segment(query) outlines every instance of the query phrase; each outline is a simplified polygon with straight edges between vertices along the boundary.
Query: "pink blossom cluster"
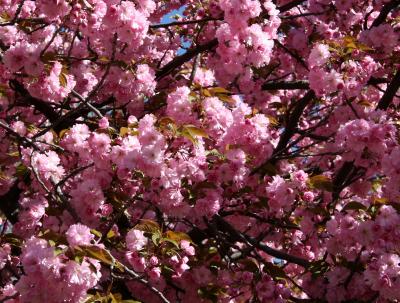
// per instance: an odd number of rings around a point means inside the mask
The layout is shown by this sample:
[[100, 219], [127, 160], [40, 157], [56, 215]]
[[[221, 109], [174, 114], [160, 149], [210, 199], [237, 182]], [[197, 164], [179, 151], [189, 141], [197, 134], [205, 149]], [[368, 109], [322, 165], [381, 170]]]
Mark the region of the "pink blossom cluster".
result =
[[[26, 241], [21, 257], [21, 263], [24, 268], [24, 274], [15, 286], [15, 289], [21, 294], [21, 302], [34, 302], [45, 301], [49, 302], [72, 301], [77, 302], [86, 296], [86, 291], [95, 286], [101, 277], [99, 261], [91, 259], [85, 260], [80, 264], [72, 260], [63, 259], [62, 255], [55, 256], [54, 252], [54, 248], [48, 246], [48, 243], [44, 240], [33, 237]], [[44, 286], [46, 286], [46, 291], [42, 291]]]
[[0, 8], [0, 302], [12, 303], [67, 302], [142, 302], [146, 303], [199, 302], [237, 303], [242, 302], [400, 302], [400, 185], [400, 89], [400, 34], [398, 0], [369, 1], [351, 0], [215, 0], [205, 1], [183, 0], [2, 0]]

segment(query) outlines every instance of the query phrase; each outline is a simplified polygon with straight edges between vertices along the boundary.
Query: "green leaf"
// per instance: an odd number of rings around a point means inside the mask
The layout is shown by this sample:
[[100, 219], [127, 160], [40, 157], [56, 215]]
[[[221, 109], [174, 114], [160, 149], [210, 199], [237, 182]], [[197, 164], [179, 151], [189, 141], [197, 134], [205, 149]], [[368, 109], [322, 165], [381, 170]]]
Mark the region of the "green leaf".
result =
[[111, 303], [117, 303], [121, 302], [121, 295], [119, 294], [114, 294], [110, 293], [109, 296], [110, 300], [111, 298]]
[[106, 264], [111, 265], [112, 263], [112, 259], [110, 256], [104, 249], [97, 246], [87, 246], [85, 247], [81, 247], [82, 251], [84, 252], [86, 256], [96, 259]]
[[102, 301], [104, 297], [102, 297], [97, 291], [95, 295], [89, 295], [88, 298], [82, 303], [89, 303], [102, 302]]
[[328, 216], [330, 215], [326, 208], [324, 208], [320, 206], [317, 206], [313, 207], [307, 208], [307, 210], [315, 214], [319, 215]]
[[4, 172], [0, 170], [0, 180], [5, 180], [5, 181], [10, 179], [10, 176], [9, 176]]
[[106, 234], [107, 239], [111, 239], [111, 238], [115, 237], [116, 234], [115, 233], [112, 229], [108, 231], [107, 236]]
[[115, 260], [115, 263], [113, 264], [113, 260], [110, 254], [104, 249], [94, 245], [92, 246], [81, 246], [79, 247], [82, 252], [83, 252], [85, 256], [98, 260], [107, 265], [114, 265], [115, 268], [117, 268], [122, 271], [124, 270], [122, 264]]
[[25, 164], [19, 163], [16, 168], [16, 176], [21, 177], [25, 176], [28, 172], [28, 168], [24, 165]]
[[316, 278], [317, 277], [321, 276], [329, 270], [329, 265], [323, 260], [318, 260], [320, 261], [313, 262], [308, 269], [312, 273], [312, 277]]
[[353, 210], [364, 210], [368, 209], [361, 203], [356, 201], [352, 201], [348, 203], [343, 207], [342, 211]]
[[19, 247], [18, 248], [22, 247], [23, 241], [20, 237], [16, 235], [11, 233], [6, 233], [8, 234], [4, 234], [1, 238], [1, 241], [9, 244], [15, 247]]
[[59, 247], [56, 247], [54, 251], [55, 256], [57, 256], [63, 253], [65, 253], [66, 249], [63, 249]]
[[177, 248], [179, 248], [179, 246], [178, 242], [175, 241], [171, 239], [167, 238], [161, 238], [161, 243], [163, 243], [167, 242], [172, 244]]
[[213, 246], [211, 246], [210, 248], [209, 246], [208, 253], [208, 254], [213, 255], [218, 253], [218, 248]]
[[62, 87], [66, 87], [68, 83], [66, 75], [64, 72], [61, 72], [59, 76], [59, 80], [60, 84]]
[[210, 285], [204, 287], [200, 287], [198, 290], [198, 294], [201, 298], [209, 300], [214, 303], [217, 303], [220, 296], [221, 296], [225, 294], [224, 289], [216, 285], [214, 285], [210, 284]]
[[41, 57], [41, 60], [45, 63], [50, 63], [48, 62], [56, 61], [57, 56], [56, 53], [52, 52], [48, 52], [44, 53]]
[[70, 130], [68, 129], [62, 129], [59, 134], [59, 138], [62, 139], [65, 134]]
[[190, 236], [185, 233], [182, 232], [168, 231], [164, 233], [164, 237], [168, 239], [172, 240], [178, 243], [179, 243], [183, 240], [189, 241], [189, 242], [193, 243], [190, 237]]
[[158, 120], [158, 124], [159, 124], [161, 128], [165, 128], [168, 124], [172, 124], [174, 125], [176, 124], [173, 118], [165, 116], [166, 117], [163, 117]]
[[380, 179], [376, 179], [372, 181], [372, 188], [374, 192], [378, 192], [382, 185], [382, 180]]
[[184, 137], [188, 139], [195, 145], [197, 145], [198, 142], [196, 137], [203, 137], [208, 138], [208, 134], [203, 130], [195, 126], [191, 125], [183, 125], [178, 131], [179, 134]]
[[68, 245], [68, 242], [65, 236], [63, 235], [58, 234], [53, 231], [49, 230], [44, 231], [39, 237], [48, 241], [49, 241], [50, 244], [54, 243], [54, 245]]
[[90, 231], [91, 233], [99, 238], [102, 238], [102, 233], [98, 231], [95, 229], [91, 229]]
[[214, 149], [206, 151], [206, 155], [209, 156], [217, 157], [217, 158], [221, 159], [225, 159], [225, 155], [221, 154], [218, 150]]
[[384, 197], [373, 197], [373, 200], [374, 204], [387, 204], [389, 201], [390, 200]]
[[127, 127], [122, 127], [121, 126], [119, 135], [122, 137], [123, 137], [129, 134], [130, 133], [130, 129]]
[[201, 94], [206, 97], [212, 97], [212, 96], [211, 92], [207, 89], [201, 89]]
[[153, 234], [153, 233], [157, 233], [161, 234], [161, 232], [160, 227], [157, 222], [151, 220], [145, 219], [141, 219], [139, 224], [138, 224], [133, 228], [139, 230]]
[[209, 91], [212, 95], [221, 94], [230, 94], [231, 92], [226, 89], [222, 87], [213, 87], [208, 89]]
[[231, 92], [224, 88], [220, 87], [216, 87], [208, 89], [208, 91], [212, 96], [216, 96], [217, 97], [222, 101], [228, 104], [234, 104], [235, 102], [231, 95]]
[[333, 184], [330, 178], [324, 175], [317, 175], [309, 178], [308, 182], [309, 187], [317, 189], [329, 191], [333, 191]]
[[156, 232], [157, 233], [152, 234], [152, 238], [151, 236], [152, 241], [154, 244], [154, 245], [158, 246], [160, 239], [160, 234]]
[[194, 136], [198, 136], [208, 138], [208, 134], [203, 130], [193, 125], [185, 125], [184, 128], [188, 131]]
[[267, 162], [262, 168], [262, 173], [265, 175], [271, 176], [275, 176], [277, 173], [277, 169], [276, 165], [270, 162]]
[[231, 96], [219, 94], [216, 96], [222, 101], [228, 104], [235, 104], [235, 101]]

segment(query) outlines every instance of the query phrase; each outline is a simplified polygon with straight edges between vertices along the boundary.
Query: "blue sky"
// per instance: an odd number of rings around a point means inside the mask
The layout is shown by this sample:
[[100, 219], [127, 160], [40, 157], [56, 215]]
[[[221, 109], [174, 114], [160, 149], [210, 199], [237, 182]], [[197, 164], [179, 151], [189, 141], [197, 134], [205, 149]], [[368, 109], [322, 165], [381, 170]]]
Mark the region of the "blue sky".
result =
[[[169, 23], [176, 21], [173, 17], [172, 19], [173, 16], [178, 15], [182, 15], [184, 11], [185, 7], [186, 6], [182, 6], [179, 10], [174, 10], [167, 14], [163, 16], [160, 23], [162, 24]], [[186, 50], [182, 48], [181, 48], [177, 51], [177, 55], [181, 55], [181, 54], [185, 53]], [[182, 45], [186, 48], [190, 46], [190, 43], [182, 41]]]

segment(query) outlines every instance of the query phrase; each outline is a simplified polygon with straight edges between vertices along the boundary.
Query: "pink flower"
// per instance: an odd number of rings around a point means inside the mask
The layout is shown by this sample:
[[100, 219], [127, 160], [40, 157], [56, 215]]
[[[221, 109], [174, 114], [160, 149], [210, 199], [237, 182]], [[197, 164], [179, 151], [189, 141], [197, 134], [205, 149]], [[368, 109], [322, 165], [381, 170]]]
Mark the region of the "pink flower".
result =
[[148, 239], [144, 236], [144, 232], [139, 230], [133, 229], [127, 233], [126, 238], [127, 249], [130, 251], [135, 252], [140, 250], [145, 246], [147, 245]]
[[167, 97], [167, 107], [166, 111], [167, 115], [175, 120], [179, 124], [189, 124], [193, 122], [192, 107], [191, 103], [189, 100], [190, 89], [187, 87], [179, 87]]
[[186, 254], [190, 256], [194, 256], [195, 255], [195, 251], [194, 247], [190, 245], [190, 242], [186, 240], [182, 240], [180, 243], [180, 247]]
[[312, 202], [314, 200], [314, 196], [313, 192], [307, 191], [308, 192], [304, 192], [303, 197], [303, 199], [307, 202]]
[[330, 56], [329, 47], [328, 45], [322, 44], [316, 44], [311, 51], [308, 60], [309, 67], [311, 68], [324, 65], [328, 60]]
[[198, 216], [204, 216], [211, 217], [218, 212], [220, 208], [222, 203], [222, 199], [218, 193], [212, 191], [208, 191], [206, 197], [201, 199], [196, 200], [195, 210]]
[[86, 245], [90, 245], [92, 240], [94, 239], [94, 235], [90, 233], [90, 228], [84, 225], [78, 223], [78, 224], [71, 225], [66, 233], [67, 238], [68, 242], [71, 247], [74, 247], [82, 245], [84, 246]]
[[2, 59], [5, 65], [10, 71], [15, 72], [22, 68], [24, 64], [25, 58], [25, 53], [24, 46], [19, 43], [16, 44], [16, 45], [8, 49], [4, 54]]
[[155, 267], [151, 269], [148, 273], [150, 280], [155, 281], [156, 281], [160, 278], [161, 274], [161, 269], [159, 267]]
[[107, 118], [108, 117], [105, 117], [101, 118], [98, 122], [99, 128], [102, 129], [107, 129], [109, 126], [109, 122]]

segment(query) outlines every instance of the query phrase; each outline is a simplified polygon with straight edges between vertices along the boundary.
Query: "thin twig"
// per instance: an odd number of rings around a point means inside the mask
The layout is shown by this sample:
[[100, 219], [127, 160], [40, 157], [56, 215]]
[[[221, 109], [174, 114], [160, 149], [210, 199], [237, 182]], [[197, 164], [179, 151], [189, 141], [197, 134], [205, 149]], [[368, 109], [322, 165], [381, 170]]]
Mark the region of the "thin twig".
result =
[[[154, 293], [165, 303], [170, 303], [170, 302], [160, 290], [151, 285], [149, 281], [145, 279], [137, 273], [129, 268], [125, 265], [120, 262], [118, 262], [118, 266], [122, 267], [123, 271], [127, 273], [134, 279], [141, 283], [147, 287]], [[117, 262], [115, 258], [111, 253], [111, 252], [105, 249], [104, 250], [108, 255], [110, 257], [112, 265], [113, 264], [117, 264]]]
[[60, 31], [61, 29], [61, 27], [60, 27], [56, 29], [51, 38], [44, 48], [40, 53], [40, 56], [38, 57], [42, 58], [44, 54], [50, 46]]
[[211, 17], [202, 19], [197, 20], [193, 20], [179, 21], [169, 23], [159, 24], [150, 25], [150, 28], [153, 29], [165, 28], [173, 26], [178, 26], [194, 24], [203, 23], [211, 21], [220, 21], [224, 19], [220, 18], [214, 18]]
[[87, 100], [91, 99], [98, 91], [103, 85], [104, 82], [109, 73], [111, 66], [115, 58], [116, 48], [117, 38], [117, 34], [115, 34], [113, 39], [112, 46], [113, 44], [111, 58], [110, 57], [110, 62], [107, 64], [106, 69], [101, 79], [93, 89], [88, 95], [86, 99]]
[[3, 128], [13, 136], [17, 138], [18, 140], [26, 143], [26, 145], [30, 146], [35, 150], [40, 150], [35, 144], [32, 140], [27, 137], [22, 136], [15, 131], [9, 126], [1, 121], [0, 122], [0, 127], [2, 127]]
[[72, 90], [71, 93], [74, 96], [79, 99], [79, 101], [83, 102], [86, 106], [90, 108], [100, 119], [104, 117], [98, 109], [93, 106], [87, 98], [85, 99], [84, 97], [74, 90]]
[[84, 170], [93, 166], [94, 166], [94, 163], [92, 163], [85, 166], [78, 167], [78, 168], [73, 170], [55, 185], [57, 187], [55, 188], [62, 187], [67, 180], [75, 176]]

